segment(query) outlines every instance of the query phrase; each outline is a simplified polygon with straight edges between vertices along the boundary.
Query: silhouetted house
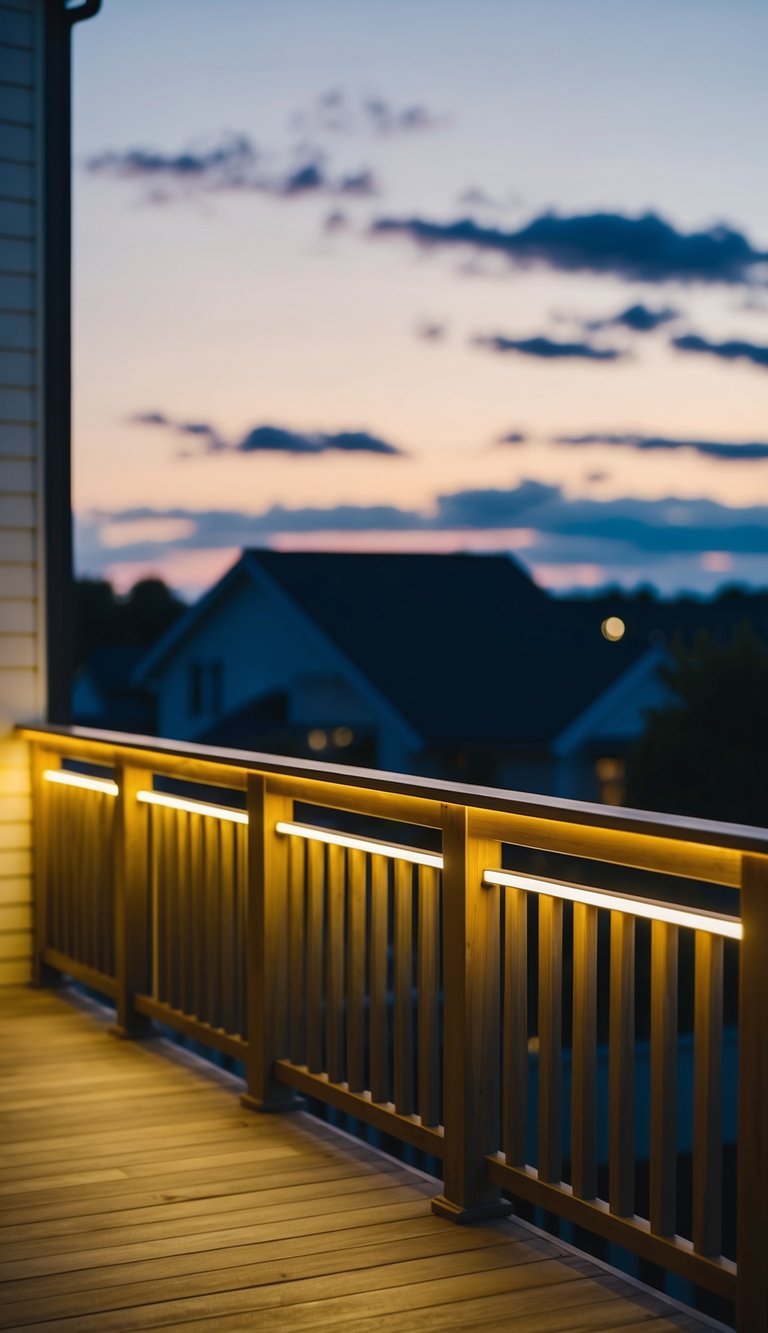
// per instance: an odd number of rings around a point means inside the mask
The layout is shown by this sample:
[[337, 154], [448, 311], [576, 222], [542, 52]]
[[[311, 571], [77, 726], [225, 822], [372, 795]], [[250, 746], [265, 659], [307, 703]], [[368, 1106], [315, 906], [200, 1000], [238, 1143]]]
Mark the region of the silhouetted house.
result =
[[148, 734], [155, 731], [155, 700], [152, 692], [134, 684], [133, 678], [137, 665], [147, 652], [145, 648], [127, 645], [107, 645], [93, 651], [75, 674], [72, 693], [72, 720], [75, 724]]
[[665, 697], [658, 673], [661, 650], [605, 641], [596, 618], [587, 610], [579, 617], [538, 589], [516, 563], [507, 557], [292, 553], [251, 550], [154, 646], [137, 669], [136, 683], [156, 690], [158, 730], [166, 736], [368, 765], [620, 803], [625, 749], [642, 729], [645, 711]]

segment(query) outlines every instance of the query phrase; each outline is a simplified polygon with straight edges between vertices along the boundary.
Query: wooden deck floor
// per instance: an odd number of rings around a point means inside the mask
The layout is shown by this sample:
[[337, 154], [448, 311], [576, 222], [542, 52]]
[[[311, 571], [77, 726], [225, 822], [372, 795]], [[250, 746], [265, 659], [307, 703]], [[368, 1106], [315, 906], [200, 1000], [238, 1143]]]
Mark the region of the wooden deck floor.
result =
[[711, 1328], [513, 1221], [461, 1228], [432, 1216], [428, 1203], [436, 1185], [301, 1113], [278, 1118], [243, 1111], [236, 1080], [160, 1039], [137, 1045], [108, 1038], [103, 1010], [76, 996], [19, 989], [0, 991], [0, 1327], [96, 1333], [163, 1327], [188, 1331], [329, 1329], [388, 1330], [515, 1329], [521, 1333], [642, 1328], [650, 1333]]

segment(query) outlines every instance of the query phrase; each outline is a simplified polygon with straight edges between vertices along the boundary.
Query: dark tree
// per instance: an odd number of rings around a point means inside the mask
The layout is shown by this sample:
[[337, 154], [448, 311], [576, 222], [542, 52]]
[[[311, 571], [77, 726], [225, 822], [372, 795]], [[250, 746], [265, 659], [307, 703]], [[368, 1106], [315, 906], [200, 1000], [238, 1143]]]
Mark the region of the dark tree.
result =
[[726, 645], [718, 643], [707, 633], [700, 634], [692, 647], [676, 649], [674, 664], [667, 669], [666, 680], [676, 698], [669, 706], [651, 713], [645, 732], [629, 759], [627, 803], [635, 807], [765, 827], [768, 823], [768, 649], [750, 626], [743, 622]]
[[79, 667], [97, 648], [119, 646], [148, 647], [172, 624], [185, 609], [185, 605], [160, 578], [147, 578], [136, 583], [126, 596], [117, 596], [109, 582], [95, 579], [83, 579], [76, 581], [74, 589], [75, 621], [75, 666]]

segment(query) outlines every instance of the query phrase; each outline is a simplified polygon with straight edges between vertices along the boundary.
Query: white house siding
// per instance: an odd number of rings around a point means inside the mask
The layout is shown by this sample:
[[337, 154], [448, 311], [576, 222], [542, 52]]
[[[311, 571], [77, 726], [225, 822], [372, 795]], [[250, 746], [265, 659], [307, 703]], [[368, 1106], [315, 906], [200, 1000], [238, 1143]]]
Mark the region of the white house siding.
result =
[[11, 734], [15, 722], [44, 716], [44, 642], [41, 630], [38, 580], [41, 515], [41, 470], [38, 398], [40, 373], [39, 172], [39, 106], [43, 0], [0, 0], [0, 984], [23, 981], [29, 977], [31, 946], [31, 802], [27, 748]]

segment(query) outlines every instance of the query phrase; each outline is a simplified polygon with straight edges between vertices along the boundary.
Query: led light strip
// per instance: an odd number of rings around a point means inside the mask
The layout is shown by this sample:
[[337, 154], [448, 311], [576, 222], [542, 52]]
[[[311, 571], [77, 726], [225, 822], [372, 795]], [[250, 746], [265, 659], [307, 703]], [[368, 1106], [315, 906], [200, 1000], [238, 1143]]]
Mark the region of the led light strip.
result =
[[342, 834], [314, 827], [279, 820], [275, 826], [278, 833], [337, 846], [354, 849], [392, 859], [443, 870], [443, 857], [439, 854], [434, 854], [376, 841], [371, 839]]
[[204, 802], [200, 802], [149, 790], [140, 790], [137, 794], [137, 800], [143, 803], [195, 814], [216, 818], [222, 821], [245, 825], [249, 822], [247, 813], [241, 811]]
[[84, 789], [112, 796], [118, 796], [118, 786], [113, 780], [100, 779], [64, 770], [57, 770], [49, 769], [44, 771], [43, 776], [47, 781], [62, 785]]
[[589, 889], [500, 870], [485, 870], [483, 880], [485, 885], [507, 886], [583, 904], [697, 930], [735, 940], [742, 939], [742, 924], [737, 918], [699, 911], [683, 907], [671, 906], [651, 900], [647, 901], [601, 890]]

